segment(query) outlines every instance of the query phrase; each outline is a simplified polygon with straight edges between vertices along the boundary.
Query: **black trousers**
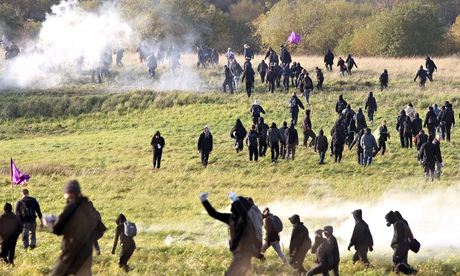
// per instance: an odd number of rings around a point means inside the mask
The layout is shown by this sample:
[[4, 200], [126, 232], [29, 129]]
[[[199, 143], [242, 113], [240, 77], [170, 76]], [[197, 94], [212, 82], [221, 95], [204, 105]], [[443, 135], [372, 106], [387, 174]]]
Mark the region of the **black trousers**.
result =
[[386, 142], [383, 140], [379, 140], [378, 143], [379, 148], [378, 151], [382, 151], [382, 157], [385, 154], [386, 150]]
[[133, 246], [123, 246], [122, 245], [120, 254], [119, 265], [120, 267], [125, 266], [126, 266], [135, 249], [135, 247]]
[[357, 248], [356, 246], [356, 251], [354, 255], [353, 256], [353, 262], [361, 261], [365, 264], [369, 264], [368, 257], [367, 258], [368, 250], [368, 246], [358, 246]]
[[248, 97], [250, 97], [252, 92], [253, 84], [254, 83], [250, 82], [246, 81], [245, 84], [246, 90]]
[[264, 83], [265, 81], [266, 72], [262, 71], [264, 72], [260, 72], [261, 83]]
[[275, 81], [268, 82], [267, 80], [268, 84], [269, 84], [269, 91], [273, 93], [275, 89]]
[[401, 147], [403, 147], [404, 149], [405, 145], [405, 139], [404, 134], [403, 132], [399, 132], [400, 138]]
[[249, 153], [249, 159], [251, 162], [254, 158], [254, 161], [258, 161], [258, 150], [256, 146], [250, 146], [248, 147]]
[[280, 148], [280, 154], [282, 159], [285, 159], [286, 157], [286, 151], [287, 153], [286, 145], [285, 143], [281, 143]]
[[209, 151], [201, 151], [201, 159], [202, 165], [206, 167], [208, 165], [208, 161], [210, 153]]
[[8, 240], [4, 241], [3, 240], [3, 245], [2, 245], [0, 253], [0, 257], [7, 263], [12, 264], [14, 264], [15, 250], [18, 237], [12, 238]]
[[289, 89], [289, 76], [286, 77], [285, 75], [283, 78], [283, 85], [284, 89], [288, 91]]
[[279, 149], [280, 151], [279, 143], [271, 143], [271, 160], [273, 161], [277, 161], [279, 156]]
[[327, 265], [325, 264], [320, 263], [308, 271], [306, 275], [309, 276], [316, 275], [316, 274], [329, 275]]
[[161, 163], [162, 153], [162, 149], [154, 149], [153, 156], [153, 164], [154, 168], [158, 168], [159, 170]]
[[260, 139], [259, 142], [259, 156], [263, 157], [264, 156], [265, 156], [267, 149], [267, 143], [265, 139]]
[[322, 92], [323, 88], [323, 84], [324, 80], [320, 80], [319, 82], [318, 80], [317, 86], [316, 86], [318, 90], [321, 90]]
[[307, 251], [305, 250], [297, 250], [293, 256], [291, 257], [290, 264], [299, 274], [305, 273], [306, 271], [303, 265]]

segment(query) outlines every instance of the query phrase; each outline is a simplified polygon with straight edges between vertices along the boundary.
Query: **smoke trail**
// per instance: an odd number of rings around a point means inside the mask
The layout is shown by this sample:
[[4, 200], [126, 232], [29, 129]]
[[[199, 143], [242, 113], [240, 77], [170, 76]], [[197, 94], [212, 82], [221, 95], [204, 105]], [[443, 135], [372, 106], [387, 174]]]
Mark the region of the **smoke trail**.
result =
[[[393, 227], [387, 227], [384, 217], [390, 210], [398, 210], [408, 222], [415, 236], [422, 245], [421, 256], [424, 252], [443, 252], [460, 250], [460, 209], [457, 204], [460, 190], [460, 184], [448, 188], [425, 191], [404, 192], [392, 191], [387, 192], [379, 199], [373, 202], [359, 202], [345, 201], [335, 198], [324, 198], [320, 200], [304, 200], [300, 199], [276, 201], [269, 204], [270, 210], [285, 221], [285, 226], [290, 224], [286, 219], [295, 213], [299, 215], [312, 234], [316, 230], [326, 225], [334, 225], [334, 233], [338, 239], [341, 251], [345, 251], [353, 230], [354, 222], [351, 212], [356, 209], [363, 209], [363, 219], [368, 223], [374, 238], [375, 251], [386, 253], [391, 250], [389, 246], [393, 235]], [[290, 229], [285, 228], [282, 239], [285, 245], [289, 245]]]

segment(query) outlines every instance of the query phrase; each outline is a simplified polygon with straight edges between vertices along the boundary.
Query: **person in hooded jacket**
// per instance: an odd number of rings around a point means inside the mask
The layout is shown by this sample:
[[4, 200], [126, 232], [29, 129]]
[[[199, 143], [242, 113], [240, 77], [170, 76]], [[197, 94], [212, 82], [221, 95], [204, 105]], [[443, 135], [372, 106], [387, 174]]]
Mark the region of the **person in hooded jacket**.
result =
[[412, 148], [412, 140], [413, 136], [412, 123], [409, 117], [406, 116], [406, 119], [403, 124], [404, 132], [404, 144], [406, 148]]
[[309, 76], [309, 75], [305, 70], [305, 74], [303, 78], [302, 79], [303, 97], [304, 95], [307, 104], [310, 105], [310, 100], [309, 102], [310, 95], [314, 88], [312, 80]]
[[246, 139], [246, 143], [248, 147], [249, 155], [249, 159], [251, 162], [254, 158], [254, 161], [258, 161], [258, 155], [259, 157], [258, 148], [258, 138], [259, 138], [258, 134], [256, 130], [256, 126], [254, 125], [252, 125], [251, 130], [250, 130]]
[[378, 130], [379, 134], [378, 143], [378, 152], [382, 151], [381, 152], [382, 156], [385, 154], [386, 150], [386, 143], [389, 138], [390, 140], [390, 134], [386, 125], [386, 120], [383, 120]]
[[9, 264], [14, 265], [14, 261], [16, 245], [18, 239], [22, 231], [22, 225], [21, 220], [18, 216], [13, 213], [13, 208], [10, 203], [6, 203], [3, 208], [4, 212], [0, 217], [0, 258], [2, 258], [5, 263]]
[[339, 67], [340, 72], [340, 76], [344, 77], [345, 76], [345, 72], [348, 72], [348, 69], [346, 63], [345, 65], [345, 61], [341, 58], [343, 57], [339, 57], [337, 65], [337, 67]]
[[233, 84], [234, 82], [234, 77], [230, 69], [227, 65], [224, 65], [224, 72], [225, 78], [223, 84], [223, 91], [225, 94], [227, 90], [227, 86], [228, 86], [230, 90], [230, 94], [233, 94], [234, 90]]
[[285, 135], [288, 128], [286, 120], [285, 122], [284, 120], [283, 125], [280, 129], [279, 127], [280, 138], [281, 136], [280, 145], [280, 155], [282, 159], [284, 159], [286, 158], [287, 148], [286, 141], [286, 137]]
[[371, 253], [373, 250], [373, 238], [368, 225], [362, 218], [362, 211], [363, 210], [359, 209], [352, 212], [353, 216], [355, 220], [355, 224], [353, 232], [348, 247], [349, 252], [351, 248], [354, 247], [356, 251], [353, 257], [353, 263], [360, 261], [369, 266], [369, 261], [367, 255], [369, 250]]
[[340, 163], [342, 159], [342, 156], [346, 139], [346, 131], [344, 126], [343, 125], [342, 119], [338, 119], [336, 123], [332, 131], [331, 130], [332, 140], [332, 146], [334, 157], [334, 159], [336, 163]]
[[268, 86], [269, 92], [274, 93], [275, 87], [275, 83], [277, 79], [277, 78], [274, 66], [272, 65], [271, 64], [267, 73], [266, 80], [268, 84]]
[[283, 78], [283, 86], [285, 91], [289, 91], [289, 83], [291, 74], [291, 70], [288, 63], [283, 66], [283, 74], [282, 72]]
[[368, 118], [371, 123], [373, 123], [374, 118], [374, 114], [377, 110], [377, 103], [375, 97], [374, 97], [372, 92], [369, 92], [369, 94], [365, 104], [365, 109], [367, 110], [368, 114]]
[[119, 239], [120, 240], [121, 252], [120, 250], [119, 267], [122, 268], [127, 273], [130, 269], [129, 265], [128, 267], [128, 262], [134, 252], [136, 248], [136, 245], [133, 237], [127, 236], [124, 231], [124, 225], [127, 220], [124, 214], [119, 214], [115, 222], [116, 222], [115, 237], [113, 247], [111, 252], [114, 256]]
[[336, 105], [335, 109], [338, 114], [342, 114], [342, 111], [345, 110], [348, 105], [348, 103], [344, 100], [343, 95], [339, 95], [339, 98], [336, 104]]
[[315, 72], [316, 70], [317, 83], [316, 87], [318, 91], [323, 91], [324, 75], [322, 72], [322, 70], [320, 68], [316, 67]]
[[362, 129], [355, 136], [355, 138], [352, 143], [349, 147], [350, 151], [356, 144], [357, 156], [357, 160], [359, 165], [365, 165], [364, 160], [364, 150], [361, 143], [362, 138], [364, 135], [366, 130]]
[[266, 207], [263, 211], [263, 218], [265, 233], [265, 238], [262, 246], [261, 253], [264, 254], [269, 247], [273, 247], [280, 259], [287, 265], [288, 261], [281, 249], [280, 242], [279, 232], [276, 232], [275, 226], [274, 223], [274, 216], [270, 211], [268, 207]]
[[353, 67], [359, 68], [358, 67], [354, 59], [351, 54], [349, 54], [345, 62], [346, 62], [347, 66], [347, 70], [349, 75], [352, 75], [352, 71]]
[[280, 143], [282, 139], [281, 133], [277, 127], [275, 122], [273, 122], [270, 128], [267, 132], [267, 138], [269, 147], [270, 145], [271, 151], [271, 159], [273, 163], [276, 163], [278, 159], [280, 151]]
[[415, 143], [417, 151], [419, 151], [423, 144], [427, 142], [428, 140], [428, 135], [423, 131], [425, 130], [421, 129], [418, 134], [415, 138]]
[[407, 117], [408, 116], [411, 120], [412, 122], [415, 119], [416, 111], [412, 103], [410, 101], [404, 110]]
[[354, 119], [356, 122], [357, 131], [359, 132], [361, 129], [365, 129], [367, 128], [367, 124], [365, 116], [363, 113], [363, 112], [362, 108], [359, 108], [357, 113], [355, 114]]
[[289, 159], [294, 160], [295, 156], [295, 150], [299, 143], [298, 140], [298, 133], [295, 127], [294, 123], [291, 123], [291, 126], [287, 129], [285, 133], [287, 149], [287, 154], [286, 159], [289, 160]]
[[399, 131], [399, 132], [401, 147], [404, 148], [406, 147], [404, 133], [404, 123], [406, 120], [406, 112], [403, 110], [401, 110], [400, 114], [397, 119], [397, 121], [396, 130]]
[[318, 152], [319, 156], [319, 164], [324, 164], [325, 157], [328, 147], [328, 140], [324, 133], [323, 129], [322, 128], [319, 132], [319, 134], [315, 139], [315, 149], [314, 147], [315, 152]]
[[334, 55], [330, 49], [328, 49], [325, 55], [324, 60], [325, 65], [327, 70], [330, 71], [332, 71], [332, 69], [334, 62]]
[[292, 61], [291, 55], [284, 45], [281, 45], [280, 48], [281, 48], [280, 55], [280, 59], [283, 64], [285, 64], [289, 65]]
[[427, 68], [428, 73], [428, 77], [430, 81], [433, 81], [433, 74], [435, 70], [436, 72], [438, 68], [437, 67], [433, 60], [428, 56], [426, 59], [425, 67]]
[[415, 117], [412, 121], [412, 129], [413, 137], [414, 137], [422, 130], [423, 126], [422, 118], [421, 120], [420, 117], [418, 113], [417, 114], [416, 112]]
[[36, 246], [36, 222], [37, 216], [40, 221], [42, 227], [42, 215], [40, 205], [37, 200], [33, 197], [29, 195], [29, 189], [22, 189], [22, 199], [16, 203], [15, 214], [20, 218], [23, 227], [23, 231], [22, 235], [23, 245], [24, 249], [34, 249]]
[[59, 236], [63, 235], [62, 246], [62, 252], [54, 269], [51, 275], [91, 275], [93, 242], [95, 239], [95, 231], [100, 221], [95, 214], [97, 211], [87, 197], [82, 196], [80, 185], [77, 180], [70, 180], [64, 188], [64, 194], [67, 204], [63, 211], [58, 217], [52, 216], [46, 216], [44, 219], [44, 224], [49, 227], [52, 232]]
[[423, 127], [426, 127], [428, 130], [428, 134], [434, 137], [436, 136], [436, 128], [438, 124], [438, 121], [436, 116], [433, 110], [433, 108], [431, 105], [428, 109], [428, 111], [426, 114], [424, 123]]
[[425, 177], [428, 181], [431, 177], [432, 182], [434, 179], [434, 174], [436, 162], [443, 163], [442, 156], [440, 151], [439, 148], [434, 145], [433, 142], [435, 138], [434, 137], [430, 135], [427, 142], [422, 145], [419, 151], [418, 158], [421, 162], [423, 166], [425, 174]]
[[332, 261], [331, 264], [332, 264], [328, 269], [333, 271], [334, 276], [339, 276], [339, 271], [340, 255], [338, 245], [336, 238], [333, 234], [333, 227], [331, 226], [325, 226], [323, 229], [327, 244], [328, 244], [328, 249], [329, 253], [332, 257]]
[[261, 253], [262, 244], [257, 239], [255, 235], [251, 230], [248, 212], [252, 206], [255, 206], [250, 199], [240, 196], [238, 196], [234, 193], [229, 193], [229, 199], [232, 201], [230, 213], [221, 213], [215, 210], [208, 200], [208, 193], [203, 193], [199, 196], [203, 205], [209, 216], [228, 225], [230, 234], [229, 247], [232, 254], [232, 261], [225, 274], [228, 276], [249, 276], [251, 271], [251, 264], [252, 256], [263, 260], [263, 256]]
[[243, 83], [245, 81], [246, 92], [247, 92], [248, 97], [250, 97], [254, 86], [255, 77], [254, 79], [255, 73], [250, 62], [246, 62], [244, 68], [242, 80]]
[[360, 141], [361, 142], [361, 146], [363, 149], [363, 165], [365, 166], [369, 166], [371, 165], [374, 154], [378, 149], [377, 143], [375, 138], [371, 132], [370, 128], [365, 129], [365, 133], [362, 137]]
[[258, 66], [257, 70], [259, 74], [261, 79], [261, 83], [265, 83], [265, 79], [268, 69], [269, 69], [267, 64], [266, 64], [265, 60], [262, 60], [260, 64]]
[[163, 149], [165, 145], [165, 140], [161, 135], [159, 131], [157, 131], [154, 135], [151, 140], [151, 145], [153, 149], [153, 164], [154, 168], [160, 169], [162, 155]]
[[201, 162], [204, 167], [207, 167], [210, 153], [212, 152], [213, 148], [213, 137], [210, 131], [208, 126], [206, 125], [204, 128], [203, 132], [200, 134], [197, 145], [197, 149], [200, 153], [201, 157]]
[[310, 276], [318, 274], [329, 275], [329, 270], [333, 264], [333, 259], [332, 252], [329, 245], [327, 240], [323, 236], [323, 229], [319, 229], [315, 231], [315, 240], [311, 249], [311, 252], [316, 255], [316, 261], [317, 265], [313, 267], [307, 272], [306, 276]]
[[380, 88], [382, 92], [386, 87], [387, 89], [389, 81], [388, 73], [387, 69], [384, 69], [383, 73], [382, 73], [379, 78]]
[[450, 142], [451, 138], [451, 130], [452, 128], [455, 124], [455, 117], [452, 105], [449, 101], [446, 101], [444, 105], [445, 107], [445, 111], [442, 116], [441, 119], [441, 121], [444, 126], [445, 130], [445, 134], [447, 142]]
[[255, 125], [259, 122], [259, 118], [261, 117], [261, 114], [266, 114], [265, 111], [258, 100], [255, 100], [254, 104], [251, 106], [250, 111], [252, 115], [252, 120]]
[[279, 58], [275, 51], [270, 47], [269, 47], [265, 55], [264, 60], [268, 58], [269, 58], [269, 63], [272, 64], [279, 64]]
[[291, 122], [295, 125], [297, 124], [298, 118], [299, 108], [304, 109], [305, 109], [303, 104], [299, 98], [297, 97], [295, 92], [293, 92], [291, 97], [289, 101], [288, 102], [289, 110], [291, 114]]
[[344, 118], [345, 116], [344, 124], [346, 127], [346, 143], [349, 147], [350, 148], [354, 140], [357, 133], [358, 133], [356, 125], [356, 121], [353, 118], [353, 117], [352, 113], [348, 113], [344, 116], [342, 115]]
[[414, 81], [415, 83], [418, 77], [420, 79], [420, 83], [419, 84], [421, 88], [424, 88], [428, 77], [429, 76], [427, 72], [423, 67], [422, 64], [416, 74], [415, 79], [414, 77]]
[[[306, 147], [310, 146], [311, 147], [313, 146], [315, 141], [316, 135], [313, 131], [311, 120], [311, 112], [308, 108], [308, 110], [306, 110], [306, 114], [305, 117], [302, 122], [302, 128], [304, 136], [303, 145]], [[310, 143], [310, 145], [308, 145], [308, 139], [310, 138], [312, 139]]]
[[244, 140], [247, 134], [247, 132], [240, 119], [237, 119], [233, 128], [231, 129], [230, 136], [232, 138], [235, 140], [235, 149], [237, 153], [243, 150], [244, 146], [243, 140]]
[[303, 265], [306, 255], [308, 251], [311, 247], [311, 241], [307, 227], [300, 221], [300, 217], [296, 214], [289, 218], [289, 220], [293, 226], [292, 231], [289, 248], [289, 255], [290, 259], [289, 263], [296, 271], [299, 275], [303, 275], [306, 271]]
[[264, 157], [266, 153], [267, 149], [267, 133], [269, 129], [268, 125], [264, 122], [264, 118], [262, 117], [260, 117], [258, 122], [256, 126], [256, 130], [259, 138], [258, 142], [259, 150], [259, 155], [260, 157]]

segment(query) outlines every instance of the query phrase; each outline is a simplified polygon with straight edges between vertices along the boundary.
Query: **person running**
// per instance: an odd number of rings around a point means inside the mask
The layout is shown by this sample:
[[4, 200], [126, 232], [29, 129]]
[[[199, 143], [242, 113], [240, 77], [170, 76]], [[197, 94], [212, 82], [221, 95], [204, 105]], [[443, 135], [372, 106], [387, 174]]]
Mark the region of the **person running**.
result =
[[359, 68], [358, 67], [354, 59], [351, 54], [349, 54], [345, 62], [346, 62], [347, 66], [347, 71], [349, 75], [352, 75], [352, 71], [353, 67]]
[[324, 75], [322, 72], [323, 71], [319, 68], [317, 66], [315, 70], [317, 79], [317, 85], [316, 87], [318, 91], [323, 91]]
[[206, 125], [198, 140], [197, 150], [198, 150], [201, 156], [201, 162], [204, 167], [207, 167], [209, 159], [209, 156], [213, 149], [213, 137], [210, 131], [208, 126]]
[[4, 212], [0, 217], [0, 248], [1, 246], [0, 255], [0, 259], [1, 257], [6, 264], [14, 265], [15, 251], [17, 241], [22, 230], [22, 225], [21, 220], [18, 216], [13, 213], [13, 208], [10, 203], [6, 203], [3, 208]]
[[362, 218], [362, 211], [363, 210], [359, 209], [352, 212], [353, 216], [355, 220], [355, 224], [354, 228], [350, 242], [348, 246], [348, 252], [353, 246], [356, 251], [353, 256], [353, 263], [359, 261], [363, 262], [367, 266], [369, 266], [369, 262], [367, 254], [369, 250], [371, 253], [373, 250], [373, 238], [368, 225]]
[[152, 138], [151, 143], [151, 145], [153, 149], [153, 167], [159, 169], [160, 169], [162, 156], [163, 151], [165, 144], [165, 140], [161, 135], [159, 131], [157, 131]]
[[231, 129], [230, 136], [232, 138], [235, 140], [235, 146], [234, 146], [237, 153], [238, 153], [243, 150], [244, 146], [243, 140], [244, 140], [247, 134], [247, 132], [240, 119], [237, 119], [233, 128]]
[[386, 125], [386, 120], [383, 120], [378, 130], [379, 135], [378, 140], [378, 152], [382, 151], [381, 152], [382, 157], [385, 154], [386, 150], [386, 143], [389, 138], [390, 140], [390, 134]]
[[300, 221], [300, 217], [296, 214], [289, 218], [289, 220], [293, 226], [292, 231], [289, 248], [289, 253], [290, 259], [289, 263], [296, 271], [299, 275], [303, 275], [306, 271], [303, 265], [307, 253], [311, 247], [311, 241], [307, 227]]
[[304, 109], [305, 109], [303, 104], [299, 98], [297, 97], [295, 92], [293, 92], [291, 97], [289, 101], [288, 102], [289, 109], [291, 114], [291, 122], [295, 125], [297, 124], [298, 118], [299, 108]]
[[273, 247], [280, 259], [287, 265], [288, 261], [281, 249], [279, 233], [281, 232], [282, 228], [282, 224], [280, 219], [276, 216], [271, 213], [267, 206], [262, 213], [263, 215], [264, 227], [266, 235], [261, 250], [261, 254], [264, 254], [269, 247]]
[[255, 100], [253, 105], [251, 106], [250, 111], [252, 115], [252, 120], [255, 125], [258, 123], [259, 119], [261, 116], [261, 114], [266, 114], [265, 111], [261, 105], [259, 100]]
[[377, 110], [377, 102], [372, 92], [369, 92], [369, 94], [365, 104], [365, 109], [367, 110], [368, 114], [368, 118], [371, 123], [372, 124], [374, 120], [374, 114]]
[[423, 67], [424, 66], [420, 66], [419, 70], [418, 70], [414, 79], [414, 81], [415, 83], [418, 77], [420, 81], [420, 83], [419, 84], [421, 88], [424, 88], [428, 77], [428, 73], [427, 72]]
[[337, 65], [337, 67], [339, 67], [340, 72], [340, 76], [344, 77], [345, 76], [345, 72], [348, 72], [348, 69], [346, 63], [345, 65], [345, 61], [341, 58], [343, 57], [339, 57]]
[[427, 68], [428, 73], [428, 77], [430, 81], [433, 81], [433, 74], [435, 70], [436, 72], [438, 68], [437, 67], [433, 60], [428, 56], [426, 59], [425, 67]]
[[119, 240], [120, 241], [121, 251], [120, 249], [119, 267], [123, 269], [126, 273], [130, 271], [130, 267], [128, 266], [128, 262], [134, 252], [136, 248], [136, 244], [134, 240], [134, 236], [128, 232], [126, 228], [130, 226], [124, 214], [119, 214], [115, 222], [116, 222], [115, 237], [113, 247], [111, 252], [114, 256]]
[[29, 247], [32, 251], [36, 246], [36, 229], [37, 225], [36, 222], [37, 216], [40, 221], [40, 225], [43, 226], [42, 219], [42, 215], [41, 211], [40, 206], [37, 200], [29, 195], [28, 189], [22, 189], [22, 199], [16, 203], [16, 208], [15, 213], [21, 220], [23, 228], [22, 238], [23, 244], [23, 248], [27, 250]]
[[324, 62], [327, 70], [330, 71], [332, 71], [334, 62], [334, 55], [330, 49], [328, 49], [324, 58]]

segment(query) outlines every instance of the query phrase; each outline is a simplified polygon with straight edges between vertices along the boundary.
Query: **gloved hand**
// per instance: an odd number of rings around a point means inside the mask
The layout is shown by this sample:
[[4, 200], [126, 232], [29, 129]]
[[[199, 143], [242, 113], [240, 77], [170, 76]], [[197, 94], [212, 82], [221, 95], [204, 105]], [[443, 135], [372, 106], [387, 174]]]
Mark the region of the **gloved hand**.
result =
[[205, 193], [201, 193], [199, 196], [199, 197], [202, 203], [203, 202], [208, 200], [208, 192], [203, 192]]
[[228, 198], [233, 202], [239, 199], [238, 198], [238, 197], [236, 193], [235, 192], [231, 192], [228, 194]]
[[371, 245], [369, 248], [370, 253], [371, 252], [373, 251], [373, 247]]
[[348, 251], [351, 251], [351, 246], [348, 246], [347, 250], [348, 248]]

